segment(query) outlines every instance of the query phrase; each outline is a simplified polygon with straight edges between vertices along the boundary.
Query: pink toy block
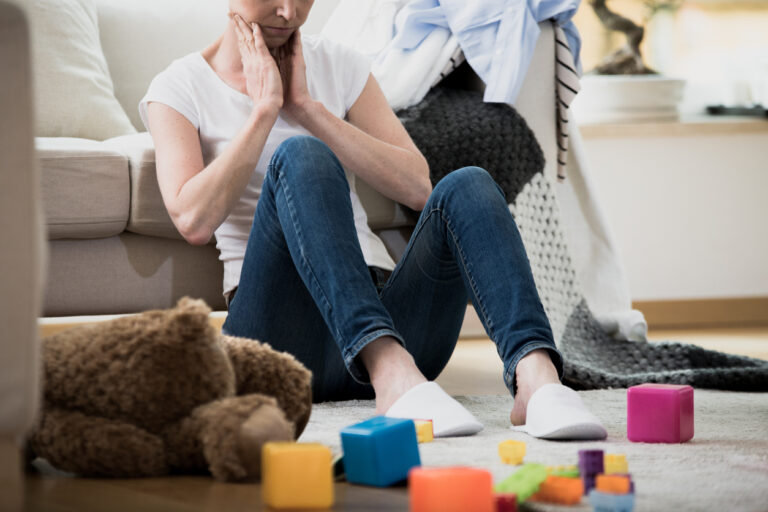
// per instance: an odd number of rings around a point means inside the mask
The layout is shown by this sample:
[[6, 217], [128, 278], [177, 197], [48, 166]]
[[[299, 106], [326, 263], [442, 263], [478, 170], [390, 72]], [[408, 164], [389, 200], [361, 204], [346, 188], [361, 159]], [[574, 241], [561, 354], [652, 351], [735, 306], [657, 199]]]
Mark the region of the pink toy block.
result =
[[694, 391], [692, 387], [687, 385], [673, 385], [648, 383], [631, 387], [627, 391], [627, 435], [629, 440], [633, 442], [662, 443], [681, 443], [690, 440], [694, 435], [694, 412], [693, 403]]

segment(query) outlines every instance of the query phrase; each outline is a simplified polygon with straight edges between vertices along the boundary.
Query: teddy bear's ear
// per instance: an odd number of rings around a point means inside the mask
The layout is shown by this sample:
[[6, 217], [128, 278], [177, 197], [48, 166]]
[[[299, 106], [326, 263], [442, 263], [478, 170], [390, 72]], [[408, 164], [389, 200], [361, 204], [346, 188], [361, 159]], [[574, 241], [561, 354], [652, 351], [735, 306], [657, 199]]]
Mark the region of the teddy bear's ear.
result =
[[176, 311], [182, 314], [197, 315], [204, 315], [207, 317], [211, 311], [210, 307], [201, 299], [195, 299], [185, 296], [179, 300], [176, 307]]
[[169, 309], [166, 318], [167, 326], [176, 326], [171, 329], [179, 330], [179, 334], [185, 333], [190, 336], [208, 329], [208, 316], [211, 310], [203, 300], [184, 297], [178, 301], [175, 308]]

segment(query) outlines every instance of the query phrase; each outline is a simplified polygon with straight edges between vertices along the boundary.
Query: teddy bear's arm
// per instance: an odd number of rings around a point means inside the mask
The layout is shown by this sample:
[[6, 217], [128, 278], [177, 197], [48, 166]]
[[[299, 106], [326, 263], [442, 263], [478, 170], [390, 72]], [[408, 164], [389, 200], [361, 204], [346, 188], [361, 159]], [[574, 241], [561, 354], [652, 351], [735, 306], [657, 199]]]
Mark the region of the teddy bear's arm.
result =
[[309, 419], [312, 403], [311, 372], [291, 355], [283, 352], [276, 351], [267, 344], [249, 339], [222, 335], [221, 339], [234, 369], [237, 394], [259, 393], [275, 397], [286, 416], [296, 427], [295, 435], [297, 439], [303, 431]]
[[44, 411], [37, 426], [31, 433], [28, 439], [28, 449], [37, 456], [47, 459], [52, 465], [60, 469], [86, 476], [132, 477], [157, 476], [167, 474], [168, 470], [164, 443], [160, 438], [138, 427], [121, 421], [89, 416], [80, 412], [51, 407]]
[[256, 394], [223, 398], [197, 407], [190, 416], [168, 427], [163, 434], [169, 453], [169, 459], [172, 471], [190, 472], [208, 469], [215, 478], [222, 481], [254, 481], [260, 479], [261, 446], [268, 441], [286, 441], [294, 438], [294, 424], [286, 419], [274, 398]]

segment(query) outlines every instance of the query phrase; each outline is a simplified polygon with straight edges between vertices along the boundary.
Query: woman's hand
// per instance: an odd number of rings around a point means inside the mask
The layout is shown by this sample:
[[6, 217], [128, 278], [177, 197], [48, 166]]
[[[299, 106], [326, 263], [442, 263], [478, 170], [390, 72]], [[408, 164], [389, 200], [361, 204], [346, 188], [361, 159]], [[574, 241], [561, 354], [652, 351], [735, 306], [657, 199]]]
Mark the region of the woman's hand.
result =
[[246, 84], [247, 93], [253, 102], [255, 108], [264, 106], [278, 110], [283, 106], [284, 101], [283, 82], [280, 71], [275, 60], [268, 50], [260, 27], [255, 23], [248, 25], [239, 15], [235, 14], [231, 17], [238, 39], [238, 45], [240, 52]]
[[284, 99], [283, 108], [293, 117], [300, 122], [307, 113], [307, 108], [313, 101], [308, 90], [306, 75], [306, 64], [304, 60], [300, 33], [297, 28], [286, 44], [276, 49], [274, 53], [281, 74], [284, 93]]

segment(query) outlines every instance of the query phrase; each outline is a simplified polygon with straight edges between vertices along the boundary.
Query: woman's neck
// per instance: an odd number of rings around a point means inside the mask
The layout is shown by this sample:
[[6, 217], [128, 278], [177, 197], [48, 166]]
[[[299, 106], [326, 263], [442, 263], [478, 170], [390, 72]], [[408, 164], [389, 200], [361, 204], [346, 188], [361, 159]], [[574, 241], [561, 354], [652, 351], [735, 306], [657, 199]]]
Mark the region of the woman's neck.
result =
[[233, 30], [227, 28], [223, 34], [212, 44], [201, 52], [202, 55], [209, 64], [217, 73], [227, 76], [242, 76], [243, 67], [238, 46], [237, 37]]

